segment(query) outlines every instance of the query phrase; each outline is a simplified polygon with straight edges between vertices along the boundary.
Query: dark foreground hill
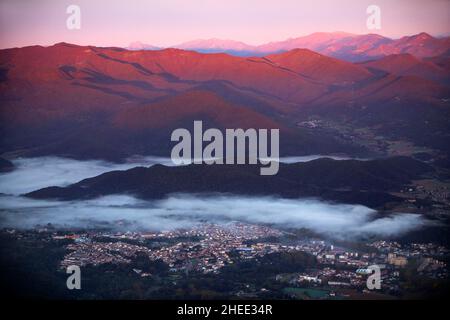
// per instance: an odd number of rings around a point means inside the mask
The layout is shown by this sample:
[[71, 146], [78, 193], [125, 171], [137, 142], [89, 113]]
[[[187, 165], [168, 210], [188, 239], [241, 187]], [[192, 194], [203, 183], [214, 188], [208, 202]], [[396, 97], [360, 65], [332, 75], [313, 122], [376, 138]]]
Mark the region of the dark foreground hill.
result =
[[243, 195], [274, 195], [288, 198], [303, 197], [318, 197], [328, 200], [356, 203], [377, 207], [398, 199], [387, 192], [398, 190], [411, 180], [432, 172], [432, 168], [424, 163], [405, 157], [392, 158], [367, 161], [351, 160], [334, 160], [326, 158], [303, 163], [281, 164], [278, 174], [273, 176], [261, 176], [258, 165], [194, 165], [175, 167], [156, 165], [148, 168], [138, 167], [124, 171], [114, 171], [81, 181], [66, 187], [50, 187], [31, 192], [25, 195], [34, 198], [55, 198], [63, 200], [88, 199], [111, 194], [131, 194], [144, 199], [160, 199], [171, 193], [229, 193]]
[[8, 160], [5, 159], [0, 157], [0, 172], [6, 172], [10, 171], [14, 169], [14, 167], [13, 163]]

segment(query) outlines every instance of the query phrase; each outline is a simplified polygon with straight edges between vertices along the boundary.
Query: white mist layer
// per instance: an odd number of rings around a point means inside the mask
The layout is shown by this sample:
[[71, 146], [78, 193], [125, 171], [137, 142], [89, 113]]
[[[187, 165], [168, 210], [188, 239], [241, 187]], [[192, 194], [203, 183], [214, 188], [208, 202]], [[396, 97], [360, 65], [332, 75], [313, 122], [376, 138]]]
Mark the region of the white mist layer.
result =
[[22, 194], [46, 187], [51, 186], [66, 186], [70, 184], [75, 183], [83, 179], [93, 177], [109, 171], [130, 169], [137, 166], [150, 166], [156, 164], [172, 165], [171, 158], [151, 157], [135, 157], [131, 158], [125, 163], [121, 164], [98, 160], [79, 160], [57, 157], [37, 157], [35, 158], [20, 158], [12, 161], [16, 168], [11, 172], [0, 174], [0, 193], [16, 195]]
[[400, 235], [425, 226], [430, 223], [420, 215], [412, 214], [394, 214], [390, 216], [379, 217], [375, 211], [367, 207], [359, 205], [332, 204], [316, 200], [299, 199], [293, 200], [268, 197], [215, 196], [173, 195], [164, 200], [152, 201], [143, 201], [130, 196], [120, 195], [113, 195], [92, 200], [64, 202], [26, 199], [20, 197], [4, 196], [0, 197], [0, 227], [30, 228], [50, 223], [56, 227], [67, 228], [95, 228], [102, 227], [126, 230], [147, 230], [158, 231], [192, 227], [197, 224], [206, 222], [215, 223], [226, 223], [230, 221], [239, 221], [258, 224], [270, 224], [277, 227], [304, 228], [333, 238], [347, 238], [370, 235], [383, 236]]

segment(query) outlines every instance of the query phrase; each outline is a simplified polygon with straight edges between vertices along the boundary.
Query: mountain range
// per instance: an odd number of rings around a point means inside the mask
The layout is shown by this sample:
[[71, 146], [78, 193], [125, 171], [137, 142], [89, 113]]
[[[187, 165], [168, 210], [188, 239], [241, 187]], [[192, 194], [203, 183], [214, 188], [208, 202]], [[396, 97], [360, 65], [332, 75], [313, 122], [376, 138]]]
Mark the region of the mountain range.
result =
[[[272, 42], [260, 45], [250, 45], [239, 41], [216, 39], [218, 38], [193, 40], [172, 46], [172, 48], [176, 48], [186, 50], [192, 50], [205, 53], [217, 53], [221, 52], [239, 56], [264, 56], [270, 54], [283, 52], [299, 48], [309, 49], [328, 56], [334, 57], [352, 62], [359, 62], [367, 60], [375, 59], [394, 54], [411, 54], [420, 58], [429, 57], [444, 54], [448, 55], [449, 51], [450, 37], [436, 38], [424, 32], [415, 35], [402, 37], [398, 39], [393, 39], [375, 34], [370, 34], [360, 35], [342, 32], [319, 32], [304, 36], [292, 38], [282, 41]], [[136, 49], [141, 50], [146, 49], [150, 50], [161, 49], [157, 47], [138, 42], [130, 44], [129, 49]]]
[[[194, 120], [203, 120], [205, 127], [228, 128], [280, 128], [281, 155], [334, 154], [368, 155], [387, 151], [373, 148], [355, 139], [353, 132], [367, 132], [394, 140], [404, 140], [448, 153], [450, 144], [449, 70], [448, 41], [421, 35], [402, 40], [402, 43], [421, 43], [423, 37], [426, 44], [417, 54], [397, 53], [375, 60], [353, 63], [306, 49], [298, 49], [257, 57], [243, 57], [220, 53], [208, 54], [181, 49], [145, 50], [127, 50], [123, 48], [84, 46], [62, 43], [47, 47], [37, 46], [0, 50], [0, 151], [5, 157], [55, 155], [86, 159], [104, 159], [119, 161], [136, 154], [169, 156], [171, 147], [170, 132], [179, 127], [191, 128]], [[313, 121], [324, 123], [321, 128], [312, 129], [304, 124]], [[315, 34], [314, 38], [326, 38], [327, 34]], [[344, 42], [343, 34], [332, 34]], [[428, 58], [420, 58], [420, 55], [433, 55]], [[360, 49], [363, 55], [370, 51]], [[440, 44], [434, 47], [427, 42]]]

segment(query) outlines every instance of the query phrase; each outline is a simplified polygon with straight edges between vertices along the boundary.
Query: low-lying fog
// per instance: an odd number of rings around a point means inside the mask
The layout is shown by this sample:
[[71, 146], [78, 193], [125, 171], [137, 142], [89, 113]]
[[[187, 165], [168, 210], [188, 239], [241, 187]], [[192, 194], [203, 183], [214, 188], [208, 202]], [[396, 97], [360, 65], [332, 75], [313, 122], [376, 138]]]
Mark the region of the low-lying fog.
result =
[[67, 202], [36, 200], [12, 196], [0, 196], [0, 227], [32, 228], [38, 225], [52, 224], [56, 227], [69, 228], [93, 228], [102, 227], [126, 230], [166, 230], [189, 227], [199, 223], [209, 222], [214, 223], [226, 223], [232, 221], [269, 224], [276, 227], [305, 228], [324, 235], [337, 238], [345, 238], [371, 235], [384, 236], [399, 235], [425, 226], [429, 223], [419, 215], [411, 214], [397, 214], [381, 217], [372, 209], [359, 205], [332, 204], [316, 200], [304, 199], [293, 200], [268, 197], [248, 197], [217, 195], [213, 196], [185, 195], [173, 195], [164, 200], [152, 201], [143, 201], [130, 196], [120, 195], [108, 196], [92, 200]]
[[127, 162], [119, 164], [100, 160], [79, 160], [57, 157], [37, 157], [35, 158], [19, 158], [12, 161], [15, 166], [15, 170], [7, 173], [0, 174], [0, 193], [16, 195], [22, 194], [46, 187], [51, 186], [65, 186], [79, 181], [86, 178], [93, 177], [106, 172], [116, 170], [126, 170], [138, 166], [149, 166], [160, 163], [166, 165], [172, 165], [171, 158], [151, 157], [140, 157], [130, 158]]
[[[359, 205], [331, 204], [319, 200], [303, 199], [292, 200], [268, 197], [259, 197], [187, 195], [173, 195], [164, 200], [154, 201], [142, 201], [131, 196], [121, 195], [109, 196], [87, 201], [76, 201], [66, 202], [28, 199], [18, 195], [48, 186], [64, 186], [111, 170], [124, 170], [137, 166], [150, 166], [157, 163], [173, 165], [169, 158], [147, 157], [135, 157], [122, 164], [118, 164], [95, 160], [83, 161], [54, 157], [14, 159], [16, 169], [12, 172], [0, 174], [0, 215], [0, 227], [31, 228], [49, 223], [57, 227], [70, 228], [120, 228], [128, 230], [164, 230], [188, 227], [202, 222], [225, 223], [232, 221], [271, 224], [280, 227], [306, 228], [324, 235], [342, 238], [369, 235], [388, 236], [401, 234], [427, 225], [429, 222], [419, 215], [409, 214], [397, 214], [381, 217], [372, 209]], [[309, 161], [322, 156], [310, 156], [281, 158], [281, 162], [294, 162]], [[333, 157], [338, 160], [346, 159]]]

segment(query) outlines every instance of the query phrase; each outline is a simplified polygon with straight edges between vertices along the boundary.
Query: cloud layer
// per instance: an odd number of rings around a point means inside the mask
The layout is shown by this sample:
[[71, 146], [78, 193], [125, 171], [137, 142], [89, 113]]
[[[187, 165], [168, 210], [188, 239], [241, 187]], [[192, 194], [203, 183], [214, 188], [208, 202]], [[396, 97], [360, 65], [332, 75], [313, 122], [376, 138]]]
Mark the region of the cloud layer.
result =
[[138, 166], [149, 166], [159, 163], [167, 165], [172, 165], [171, 158], [151, 157], [135, 157], [130, 159], [125, 163], [120, 164], [97, 160], [87, 160], [83, 161], [58, 157], [39, 157], [35, 158], [21, 158], [13, 160], [16, 169], [11, 172], [0, 174], [0, 193], [16, 195], [22, 194], [49, 186], [65, 186], [79, 181], [86, 178], [93, 177], [106, 172], [116, 170], [126, 170]]
[[224, 223], [232, 221], [239, 221], [274, 225], [276, 227], [305, 228], [329, 237], [342, 238], [371, 235], [384, 236], [400, 235], [427, 225], [428, 223], [422, 216], [413, 214], [396, 214], [380, 217], [375, 210], [359, 205], [332, 204], [310, 199], [284, 199], [269, 197], [248, 197], [217, 195], [213, 196], [185, 195], [173, 195], [164, 200], [152, 201], [143, 201], [130, 196], [122, 195], [108, 196], [92, 200], [64, 202], [25, 199], [20, 197], [4, 196], [0, 197], [0, 227], [8, 227], [29, 228], [50, 223], [58, 227], [71, 228], [86, 228], [103, 227], [126, 230], [152, 230], [156, 231], [190, 227], [203, 222]]
[[[124, 170], [137, 166], [150, 166], [157, 163], [173, 165], [169, 158], [151, 157], [135, 157], [122, 164], [117, 164], [95, 160], [83, 161], [54, 157], [15, 159], [16, 171], [0, 174], [0, 193], [8, 194], [0, 197], [0, 227], [31, 228], [49, 223], [59, 227], [70, 228], [87, 228], [102, 227], [132, 230], [164, 230], [189, 227], [202, 222], [225, 223], [232, 221], [242, 221], [252, 223], [272, 224], [279, 227], [306, 228], [324, 235], [343, 238], [369, 235], [388, 236], [397, 235], [426, 226], [429, 222], [419, 215], [409, 214], [396, 214], [381, 217], [376, 211], [362, 205], [331, 204], [319, 200], [305, 199], [285, 199], [270, 197], [249, 197], [217, 195], [213, 196], [199, 195], [173, 195], [163, 200], [153, 201], [145, 201], [126, 195], [114, 195], [86, 201], [76, 201], [66, 202], [30, 199], [18, 196], [26, 192], [53, 185], [64, 186], [111, 170]], [[318, 155], [282, 158], [280, 162], [304, 162], [323, 157]], [[345, 158], [334, 158], [338, 160]]]

